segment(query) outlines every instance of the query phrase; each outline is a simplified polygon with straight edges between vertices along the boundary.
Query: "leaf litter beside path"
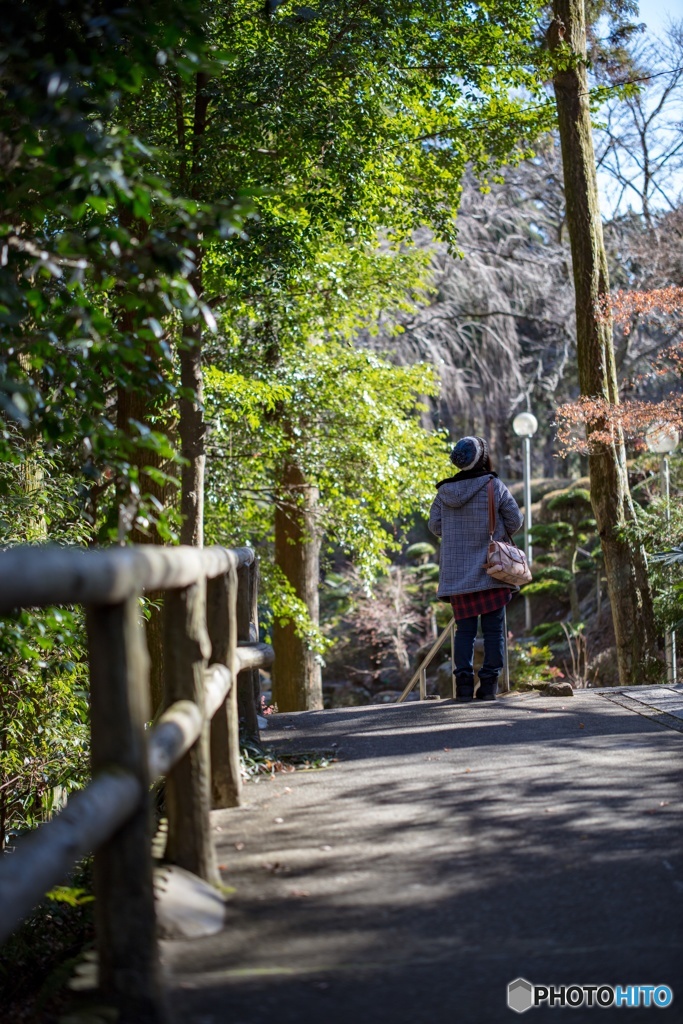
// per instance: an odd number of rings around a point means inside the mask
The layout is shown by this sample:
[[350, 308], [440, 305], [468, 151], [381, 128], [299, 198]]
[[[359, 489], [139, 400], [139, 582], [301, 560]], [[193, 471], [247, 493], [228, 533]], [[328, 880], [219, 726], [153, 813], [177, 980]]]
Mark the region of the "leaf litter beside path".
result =
[[253, 739], [242, 737], [240, 741], [240, 758], [242, 777], [246, 780], [256, 780], [261, 776], [274, 777], [276, 773], [285, 772], [323, 770], [328, 768], [339, 759], [336, 751], [327, 750], [288, 752], [284, 754], [276, 754], [264, 748]]

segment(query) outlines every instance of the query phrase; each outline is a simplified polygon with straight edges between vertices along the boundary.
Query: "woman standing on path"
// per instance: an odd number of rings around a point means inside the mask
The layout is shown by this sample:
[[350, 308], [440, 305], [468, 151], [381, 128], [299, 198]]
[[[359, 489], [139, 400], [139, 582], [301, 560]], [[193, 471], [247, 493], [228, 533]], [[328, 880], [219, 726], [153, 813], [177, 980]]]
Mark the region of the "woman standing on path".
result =
[[457, 626], [454, 652], [457, 702], [472, 701], [474, 694], [473, 652], [480, 615], [484, 640], [484, 661], [479, 673], [478, 700], [495, 700], [497, 680], [504, 663], [504, 610], [515, 589], [489, 576], [485, 568], [489, 542], [488, 519], [488, 483], [493, 479], [496, 516], [495, 540], [504, 540], [518, 531], [523, 523], [523, 516], [510, 492], [492, 470], [487, 442], [480, 437], [465, 437], [458, 441], [451, 454], [451, 460], [460, 472], [436, 484], [438, 492], [430, 511], [429, 530], [441, 539], [438, 597], [451, 602]]

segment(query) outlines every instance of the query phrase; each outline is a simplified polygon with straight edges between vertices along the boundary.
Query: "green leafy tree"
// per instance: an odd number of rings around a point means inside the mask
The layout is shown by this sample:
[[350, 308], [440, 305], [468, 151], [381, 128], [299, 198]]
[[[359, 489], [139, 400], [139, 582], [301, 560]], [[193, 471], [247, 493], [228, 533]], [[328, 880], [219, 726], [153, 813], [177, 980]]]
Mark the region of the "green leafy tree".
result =
[[681, 576], [681, 566], [683, 562], [683, 516], [678, 502], [672, 501], [668, 510], [663, 499], [656, 499], [643, 509], [639, 509], [639, 526], [647, 540], [648, 561], [654, 597], [654, 604], [658, 627], [663, 631], [680, 629], [683, 624], [683, 580]]
[[[468, 160], [484, 180], [502, 159], [521, 157], [546, 116], [536, 67], [546, 59], [531, 47], [536, 6], [504, 0], [497, 4], [373, 3], [348, 8], [324, 0], [307, 9], [242, 0], [224, 5], [188, 0], [169, 11], [155, 0], [128, 7], [78, 0], [46, 5], [27, 0], [4, 12], [0, 61], [0, 352], [1, 458], [21, 468], [25, 478], [7, 504], [50, 489], [41, 467], [57, 446], [68, 490], [76, 492], [91, 537], [203, 541], [205, 430], [202, 365], [206, 340], [219, 322], [226, 348], [222, 362], [209, 351], [215, 371], [233, 374], [232, 383], [265, 431], [277, 428], [272, 479], [289, 498], [275, 507], [300, 531], [303, 494], [314, 499], [303, 542], [323, 529], [318, 503], [326, 511], [325, 532], [356, 552], [364, 569], [381, 564], [391, 516], [417, 502], [418, 481], [395, 451], [407, 451], [409, 429], [417, 431], [413, 456], [427, 466], [436, 441], [418, 433], [415, 399], [433, 386], [422, 369], [393, 379], [382, 360], [361, 365], [339, 341], [350, 337], [359, 315], [342, 316], [346, 281], [379, 272], [365, 290], [368, 309], [410, 277], [414, 257], [409, 248], [411, 229], [426, 222], [453, 245], [460, 181]], [[348, 468], [336, 444], [337, 485], [316, 454], [321, 431], [344, 419], [354, 439]], [[312, 329], [310, 292], [338, 298], [334, 330], [325, 318]], [[253, 322], [243, 366], [232, 364], [231, 338], [246, 320]], [[49, 529], [50, 509], [44, 516], [23, 519], [27, 538]], [[284, 571], [292, 606], [311, 619], [310, 610]], [[81, 524], [69, 515], [68, 541], [85, 539]], [[393, 262], [375, 260], [380, 234]], [[320, 274], [322, 252], [336, 253]], [[406, 489], [400, 501], [391, 475]], [[265, 515], [257, 496], [249, 510]]]
[[[81, 616], [64, 609], [45, 609], [0, 617], [0, 848], [12, 840], [12, 836], [48, 818], [70, 790], [83, 784], [88, 772], [88, 732], [87, 669], [84, 663], [83, 625]], [[47, 451], [42, 444], [21, 443], [13, 437], [13, 461], [5, 461], [0, 479], [0, 547], [25, 542], [43, 542], [48, 535], [53, 542], [87, 541], [91, 527], [82, 515], [81, 499], [74, 489], [71, 468], [65, 454]]]
[[[140, 488], [140, 467], [175, 454], [165, 431], [148, 427], [141, 417], [116, 420], [116, 394], [142, 395], [150, 410], [179, 395], [166, 323], [191, 323], [207, 313], [190, 281], [194, 265], [191, 243], [201, 235], [228, 234], [242, 224], [243, 207], [210, 205], [173, 192], [159, 174], [160, 156], [114, 115], [168, 64], [181, 76], [188, 71], [174, 56], [182, 37], [185, 57], [202, 60], [201, 24], [194, 0], [177, 6], [172, 20], [158, 0], [146, 0], [132, 8], [70, 0], [47, 6], [30, 0], [7, 9], [1, 26], [0, 87], [4, 99], [0, 116], [0, 407], [7, 427], [0, 426], [0, 456], [15, 460], [23, 436], [70, 448], [81, 456], [75, 477], [91, 491], [91, 517], [110, 535], [117, 535], [118, 505]], [[147, 511], [154, 519], [161, 510], [147, 504]], [[102, 501], [110, 494], [109, 509], [102, 510]]]
[[[395, 0], [346, 6], [323, 0], [301, 8], [283, 4], [262, 5], [261, 0], [235, 0], [227, 4], [205, 3], [203, 24], [211, 62], [184, 76], [188, 63], [178, 45], [177, 55], [133, 102], [124, 103], [117, 115], [167, 156], [162, 167], [180, 195], [190, 194], [200, 202], [232, 202], [241, 190], [254, 195], [259, 217], [244, 234], [225, 242], [196, 239], [192, 283], [216, 315], [251, 302], [259, 307], [262, 358], [271, 363], [279, 357], [279, 339], [268, 316], [269, 306], [306, 272], [313, 277], [322, 239], [362, 255], [364, 244], [376, 245], [378, 229], [395, 242], [408, 241], [412, 229], [426, 223], [453, 244], [462, 173], [469, 162], [484, 177], [494, 173], [498, 161], [528, 153], [528, 141], [547, 120], [537, 65], [546, 59], [533, 45], [535, 5], [501, 2], [494, 6]], [[183, 540], [201, 544], [206, 427], [202, 411], [203, 325], [197, 319], [190, 344], [180, 346], [181, 403], [178, 430], [185, 460], [181, 499]]]
[[[168, 540], [174, 537], [174, 522], [159, 501], [155, 505], [141, 475], [145, 466], [160, 479], [159, 461], [177, 459], [170, 431], [155, 424], [156, 411], [179, 396], [169, 324], [181, 338], [184, 324], [209, 315], [189, 280], [194, 264], [190, 244], [199, 235], [228, 234], [242, 224], [244, 210], [233, 205], [203, 204], [172, 191], [159, 173], [160, 159], [128, 126], [116, 122], [114, 113], [166, 64], [175, 65], [175, 48], [182, 37], [184, 52], [202, 60], [201, 23], [194, 0], [175, 6], [173, 19], [157, 0], [146, 0], [131, 7], [77, 0], [47, 4], [26, 0], [5, 9], [0, 30], [0, 462], [0, 528], [3, 544], [49, 539], [65, 544], [126, 536], [122, 512], [141, 527], [155, 525]], [[55, 793], [82, 782], [87, 765], [85, 680], [82, 621], [66, 611], [49, 610], [0, 619], [2, 662], [0, 705], [0, 797], [3, 834], [32, 824], [50, 812]], [[149, 416], [122, 416], [116, 400], [122, 394], [142, 396]]]
[[39, 615], [25, 611], [0, 620], [0, 832], [0, 849], [16, 833], [46, 819], [70, 790], [83, 784], [88, 772], [88, 732], [87, 669], [83, 657], [81, 624], [72, 613], [58, 609], [49, 609]]
[[[550, 554], [540, 557], [540, 562], [546, 558], [554, 561], [558, 553], [566, 565], [548, 565], [535, 572], [535, 579], [524, 591], [531, 594], [542, 593], [558, 595], [568, 592], [573, 623], [579, 623], [580, 617], [577, 577], [585, 566], [586, 557], [593, 565], [593, 558], [585, 547], [595, 532], [595, 522], [593, 518], [589, 492], [582, 488], [572, 488], [548, 496], [546, 503], [546, 514], [549, 521], [535, 525], [532, 532], [533, 542]], [[584, 554], [583, 565], [579, 557]]]
[[[433, 481], [446, 461], [443, 437], [425, 431], [419, 424], [419, 397], [435, 387], [433, 375], [426, 367], [397, 368], [370, 353], [331, 343], [299, 348], [272, 370], [267, 381], [262, 379], [261, 408], [239, 376], [213, 367], [207, 375], [208, 406], [215, 416], [211, 441], [208, 526], [210, 535], [274, 543], [275, 572], [263, 566], [273, 610], [277, 664], [274, 697], [281, 711], [321, 705], [317, 596], [321, 543], [337, 547], [354, 560], [367, 583], [388, 566], [388, 553], [400, 546], [395, 524], [418, 509], [424, 511], [432, 495]], [[240, 404], [240, 392], [248, 397]]]

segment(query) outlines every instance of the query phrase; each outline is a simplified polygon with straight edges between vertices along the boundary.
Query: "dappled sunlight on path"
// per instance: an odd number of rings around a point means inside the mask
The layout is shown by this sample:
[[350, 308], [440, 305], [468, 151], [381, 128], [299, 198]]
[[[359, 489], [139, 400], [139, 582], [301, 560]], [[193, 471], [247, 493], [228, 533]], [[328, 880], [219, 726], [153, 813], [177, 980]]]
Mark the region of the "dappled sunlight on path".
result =
[[[481, 708], [442, 702], [276, 716], [268, 740], [279, 750], [337, 749], [341, 761], [325, 771], [281, 775], [246, 787], [247, 807], [213, 816], [225, 883], [235, 887], [225, 932], [214, 938], [166, 945], [184, 1021], [286, 1022], [411, 1021], [499, 1021], [509, 1014], [505, 1004], [506, 983], [520, 974], [537, 983], [668, 983], [676, 990], [683, 951], [683, 855], [681, 851], [681, 735], [590, 692], [566, 700], [515, 696]], [[572, 1010], [576, 1021], [592, 1011]], [[631, 1010], [630, 1020], [649, 1011]], [[672, 1008], [668, 1020], [682, 1020]]]

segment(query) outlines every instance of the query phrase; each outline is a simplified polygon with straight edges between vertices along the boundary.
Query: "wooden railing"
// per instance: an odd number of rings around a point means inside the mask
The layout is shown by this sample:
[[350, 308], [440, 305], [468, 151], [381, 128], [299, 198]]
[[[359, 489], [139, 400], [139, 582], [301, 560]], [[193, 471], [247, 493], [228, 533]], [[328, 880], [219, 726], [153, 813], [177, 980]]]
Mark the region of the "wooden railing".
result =
[[[259, 643], [256, 618], [257, 572], [252, 549], [165, 547], [149, 546], [84, 551], [52, 547], [19, 547], [0, 553], [0, 614], [19, 607], [76, 604], [85, 605], [90, 669], [92, 782], [71, 797], [62, 812], [23, 839], [0, 862], [0, 943], [5, 939], [49, 889], [59, 884], [78, 858], [94, 851], [95, 914], [101, 995], [118, 1008], [120, 1024], [159, 1022], [165, 1017], [159, 970], [153, 884], [151, 784], [166, 775], [165, 799], [168, 819], [167, 860], [216, 885], [219, 879], [209, 821], [210, 809], [240, 804], [239, 703], [249, 731], [256, 731], [255, 677], [259, 668], [272, 664], [272, 648]], [[141, 594], [162, 591], [164, 595], [164, 710], [150, 729], [148, 658], [140, 601]]]

